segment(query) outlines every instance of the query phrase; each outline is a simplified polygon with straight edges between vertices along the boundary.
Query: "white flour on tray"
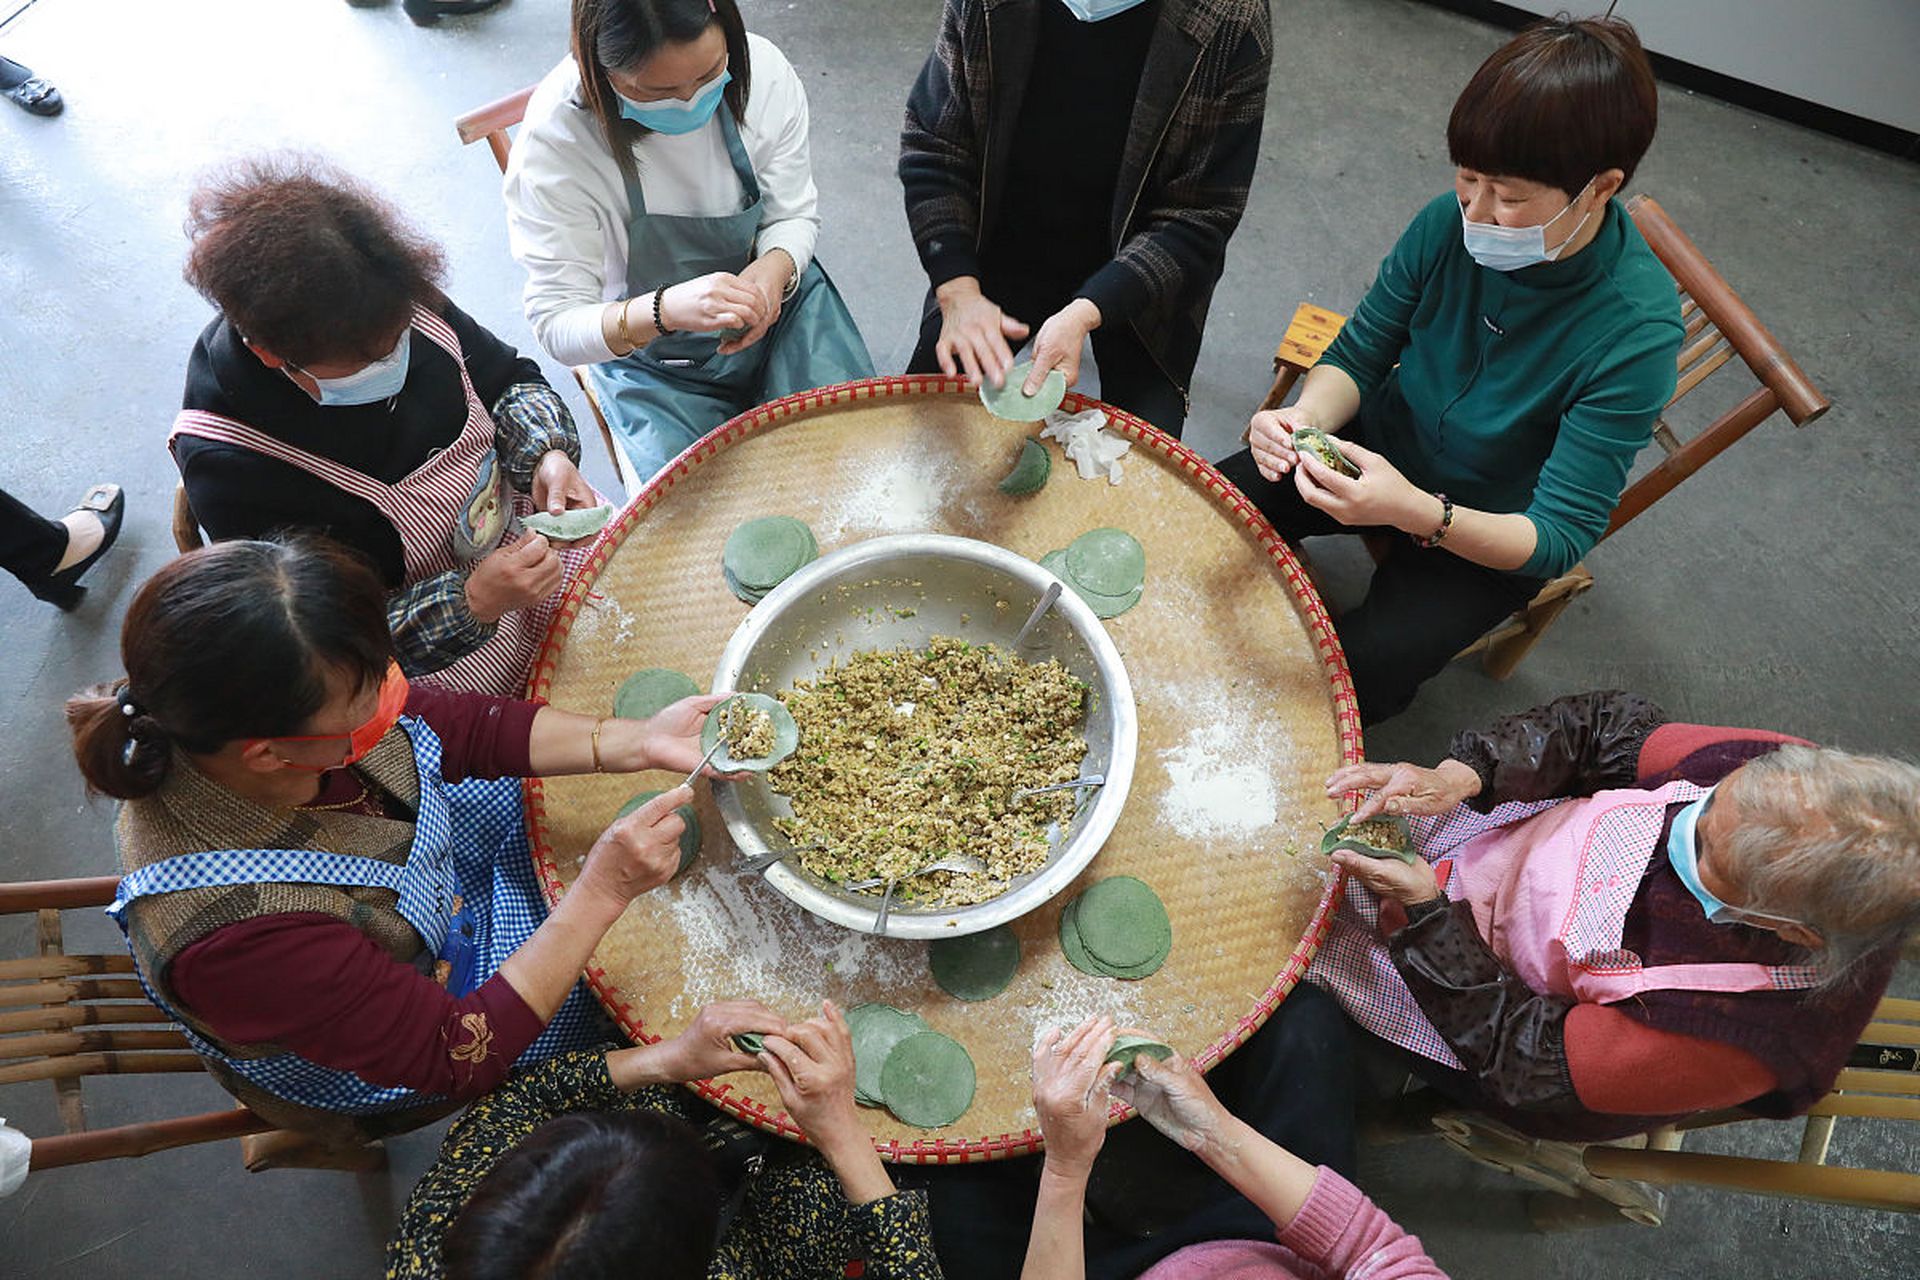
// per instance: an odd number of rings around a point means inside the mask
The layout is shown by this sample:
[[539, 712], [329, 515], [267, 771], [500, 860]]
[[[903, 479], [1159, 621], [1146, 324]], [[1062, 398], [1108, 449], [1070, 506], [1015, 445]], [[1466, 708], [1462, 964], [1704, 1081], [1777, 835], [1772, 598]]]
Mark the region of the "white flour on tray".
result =
[[831, 497], [817, 518], [816, 533], [823, 544], [838, 541], [850, 530], [887, 534], [925, 531], [936, 528], [951, 485], [953, 470], [952, 460], [919, 448], [889, 458], [884, 464], [864, 472], [850, 488], [836, 498]]
[[1178, 743], [1158, 753], [1169, 780], [1160, 802], [1160, 818], [1184, 837], [1199, 839], [1249, 835], [1272, 828], [1280, 817], [1281, 790], [1276, 776], [1292, 768], [1293, 746], [1278, 724], [1257, 714], [1258, 699], [1220, 677], [1164, 687], [1160, 695], [1179, 706], [1190, 727]]
[[879, 939], [818, 920], [754, 877], [739, 877], [725, 871], [711, 871], [703, 877], [673, 887], [668, 906], [686, 941], [679, 961], [685, 982], [669, 1013], [675, 1022], [690, 1020], [700, 1007], [717, 1000], [752, 997], [795, 1016], [815, 1008], [828, 971], [845, 980], [868, 974], [885, 987], [896, 988], [924, 975], [924, 945]]

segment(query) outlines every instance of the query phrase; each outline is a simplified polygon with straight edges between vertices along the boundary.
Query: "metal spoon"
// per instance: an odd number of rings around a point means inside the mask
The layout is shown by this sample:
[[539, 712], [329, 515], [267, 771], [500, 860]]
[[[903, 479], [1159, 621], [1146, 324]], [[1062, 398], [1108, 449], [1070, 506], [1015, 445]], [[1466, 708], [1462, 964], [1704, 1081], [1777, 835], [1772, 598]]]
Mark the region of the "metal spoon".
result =
[[678, 785], [690, 787], [725, 745], [725, 739], [723, 735], [706, 754], [701, 761], [689, 775]]
[[1030, 634], [1044, 615], [1060, 597], [1063, 587], [1059, 581], [1053, 581], [1047, 586], [1041, 598], [1016, 636], [1011, 647], [1017, 650], [1024, 644]]
[[1105, 781], [1104, 775], [1094, 775], [1089, 777], [1061, 783], [1031, 788], [1020, 788], [1013, 791], [1009, 801], [1009, 805], [1015, 805], [1032, 796], [1063, 790], [1102, 786]]
[[887, 884], [939, 871], [962, 874], [984, 874], [988, 867], [983, 859], [972, 855], [960, 854], [945, 857], [891, 881], [882, 876], [841, 885], [843, 889], [856, 892], [869, 890]]
[[764, 873], [775, 865], [798, 852], [823, 850], [827, 847], [823, 842], [804, 845], [791, 845], [750, 859], [741, 865], [741, 874]]

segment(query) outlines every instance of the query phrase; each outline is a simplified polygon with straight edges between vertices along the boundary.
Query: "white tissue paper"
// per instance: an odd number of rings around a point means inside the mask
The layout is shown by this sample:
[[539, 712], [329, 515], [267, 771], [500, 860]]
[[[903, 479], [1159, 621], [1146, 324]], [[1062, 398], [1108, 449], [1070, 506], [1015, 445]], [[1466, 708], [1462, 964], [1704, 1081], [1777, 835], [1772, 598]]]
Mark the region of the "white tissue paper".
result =
[[1121, 482], [1121, 456], [1131, 448], [1131, 442], [1106, 433], [1107, 417], [1100, 409], [1090, 409], [1071, 415], [1058, 410], [1048, 415], [1045, 427], [1039, 435], [1060, 442], [1066, 457], [1075, 463], [1081, 479], [1093, 479], [1104, 475], [1110, 484], [1117, 485]]
[[0, 1199], [10, 1195], [22, 1185], [28, 1173], [31, 1145], [29, 1138], [22, 1132], [6, 1124], [4, 1117], [0, 1117]]

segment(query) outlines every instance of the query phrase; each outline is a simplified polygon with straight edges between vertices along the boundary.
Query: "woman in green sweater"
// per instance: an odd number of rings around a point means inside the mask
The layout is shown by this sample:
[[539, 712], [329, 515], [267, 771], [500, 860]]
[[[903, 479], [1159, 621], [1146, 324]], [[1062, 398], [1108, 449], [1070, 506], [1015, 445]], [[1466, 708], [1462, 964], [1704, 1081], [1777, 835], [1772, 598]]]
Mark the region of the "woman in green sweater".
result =
[[[1456, 186], [1415, 215], [1342, 332], [1308, 375], [1295, 405], [1254, 416], [1247, 448], [1220, 466], [1288, 540], [1335, 532], [1386, 532], [1393, 542], [1363, 602], [1336, 623], [1366, 723], [1399, 713], [1451, 656], [1580, 560], [1603, 534], [1632, 462], [1673, 390], [1683, 332], [1674, 284], [1616, 198], [1653, 138], [1657, 111], [1653, 74], [1632, 26], [1619, 19], [1543, 20], [1524, 29], [1483, 64], [1453, 106], [1447, 133]], [[1331, 433], [1358, 476], [1342, 475], [1293, 445], [1301, 427]]]

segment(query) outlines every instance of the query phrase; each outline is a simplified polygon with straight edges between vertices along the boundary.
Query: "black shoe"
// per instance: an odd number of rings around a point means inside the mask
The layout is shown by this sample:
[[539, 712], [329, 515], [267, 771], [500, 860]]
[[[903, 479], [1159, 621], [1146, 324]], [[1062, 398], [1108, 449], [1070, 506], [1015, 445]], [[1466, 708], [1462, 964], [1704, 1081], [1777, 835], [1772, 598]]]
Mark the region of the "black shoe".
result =
[[47, 81], [38, 77], [31, 77], [14, 87], [4, 90], [4, 96], [25, 110], [33, 114], [48, 117], [59, 115], [64, 107], [64, 101], [59, 91]]
[[113, 483], [92, 486], [72, 511], [93, 511], [103, 524], [103, 535], [99, 546], [85, 558], [29, 587], [33, 595], [64, 610], [71, 610], [79, 604], [85, 592], [78, 579], [115, 544], [123, 521], [125, 500], [122, 489]]
[[428, 26], [447, 16], [459, 16], [481, 12], [498, 4], [500, 0], [402, 0], [402, 9], [416, 25]]

